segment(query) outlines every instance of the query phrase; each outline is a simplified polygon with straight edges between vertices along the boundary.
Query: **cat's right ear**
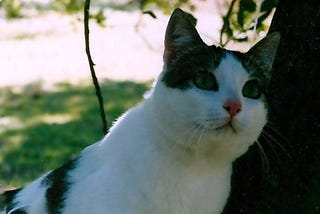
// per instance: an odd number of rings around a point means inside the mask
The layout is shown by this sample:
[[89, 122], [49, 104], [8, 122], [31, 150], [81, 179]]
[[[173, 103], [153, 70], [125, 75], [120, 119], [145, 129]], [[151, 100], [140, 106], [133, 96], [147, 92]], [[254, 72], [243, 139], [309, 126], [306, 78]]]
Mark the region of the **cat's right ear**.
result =
[[165, 42], [164, 61], [166, 64], [171, 62], [179, 53], [181, 51], [188, 47], [197, 45], [204, 44], [194, 25], [191, 23], [189, 15], [180, 9], [175, 9], [170, 18], [166, 31], [165, 38]]
[[270, 79], [270, 72], [272, 68], [273, 63], [280, 41], [280, 33], [275, 32], [268, 35], [251, 48], [245, 55], [246, 57], [245, 64], [254, 71], [265, 77], [267, 77], [267, 79]]

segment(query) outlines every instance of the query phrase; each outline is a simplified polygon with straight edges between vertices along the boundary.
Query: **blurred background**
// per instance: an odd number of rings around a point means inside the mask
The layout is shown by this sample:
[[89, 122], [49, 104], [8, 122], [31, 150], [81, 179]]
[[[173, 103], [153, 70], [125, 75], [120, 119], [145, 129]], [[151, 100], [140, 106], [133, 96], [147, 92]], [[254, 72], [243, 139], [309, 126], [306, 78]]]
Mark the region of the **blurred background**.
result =
[[[6, 189], [22, 186], [38, 177], [43, 173], [59, 166], [79, 153], [84, 147], [97, 141], [103, 137], [98, 106], [96, 99], [84, 46], [83, 19], [83, 0], [0, 0], [0, 173], [0, 193]], [[90, 21], [90, 38], [91, 52], [95, 66], [96, 73], [101, 84], [108, 124], [110, 126], [113, 120], [130, 107], [141, 101], [144, 93], [151, 85], [153, 80], [161, 71], [164, 33], [170, 14], [174, 8], [179, 7], [191, 13], [197, 21], [196, 27], [206, 43], [244, 51], [266, 34], [277, 2], [276, 0], [196, 0], [192, 1], [180, 0], [95, 0], [91, 2]]]

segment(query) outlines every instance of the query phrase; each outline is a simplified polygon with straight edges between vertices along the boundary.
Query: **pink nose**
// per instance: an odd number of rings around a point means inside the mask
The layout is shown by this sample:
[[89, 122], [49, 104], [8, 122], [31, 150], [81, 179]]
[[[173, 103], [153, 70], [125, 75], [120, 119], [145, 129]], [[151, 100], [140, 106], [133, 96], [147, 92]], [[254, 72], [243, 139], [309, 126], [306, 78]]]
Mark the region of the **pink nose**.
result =
[[231, 117], [232, 117], [239, 113], [242, 109], [241, 103], [239, 102], [235, 102], [230, 101], [226, 102], [223, 106], [223, 108], [228, 112]]

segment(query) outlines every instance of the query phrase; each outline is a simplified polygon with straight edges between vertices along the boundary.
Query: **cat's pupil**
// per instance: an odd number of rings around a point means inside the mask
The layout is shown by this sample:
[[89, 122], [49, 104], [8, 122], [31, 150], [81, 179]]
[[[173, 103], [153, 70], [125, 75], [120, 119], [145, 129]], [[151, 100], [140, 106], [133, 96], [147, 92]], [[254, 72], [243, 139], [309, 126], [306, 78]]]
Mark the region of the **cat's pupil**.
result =
[[242, 92], [243, 96], [249, 98], [253, 99], [257, 99], [261, 97], [263, 89], [262, 91], [262, 88], [261, 83], [256, 79], [252, 79], [248, 81], [247, 81], [244, 86], [243, 85]]
[[215, 74], [213, 74], [209, 72], [198, 72], [194, 78], [193, 77], [193, 82], [195, 86], [201, 89], [206, 90], [210, 90], [217, 91], [218, 89], [218, 84], [216, 79], [214, 75]]

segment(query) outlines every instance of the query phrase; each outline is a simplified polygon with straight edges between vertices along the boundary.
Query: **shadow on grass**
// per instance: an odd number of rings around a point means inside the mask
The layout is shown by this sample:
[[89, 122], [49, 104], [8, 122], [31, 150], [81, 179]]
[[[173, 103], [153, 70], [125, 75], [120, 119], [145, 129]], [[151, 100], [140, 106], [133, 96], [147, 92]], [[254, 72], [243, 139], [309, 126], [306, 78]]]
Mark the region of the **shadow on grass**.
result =
[[[0, 186], [22, 186], [48, 171], [59, 166], [68, 160], [78, 155], [83, 148], [99, 140], [103, 137], [98, 106], [93, 87], [88, 85], [78, 85], [58, 84], [54, 90], [50, 91], [44, 91], [39, 87], [31, 90], [26, 87], [17, 92], [11, 88], [0, 88]], [[148, 89], [150, 84], [142, 84], [131, 82], [117, 82], [107, 81], [102, 83], [102, 88], [105, 101], [105, 108], [108, 121], [110, 127], [111, 122], [122, 113], [135, 104], [142, 100], [143, 93]]]

